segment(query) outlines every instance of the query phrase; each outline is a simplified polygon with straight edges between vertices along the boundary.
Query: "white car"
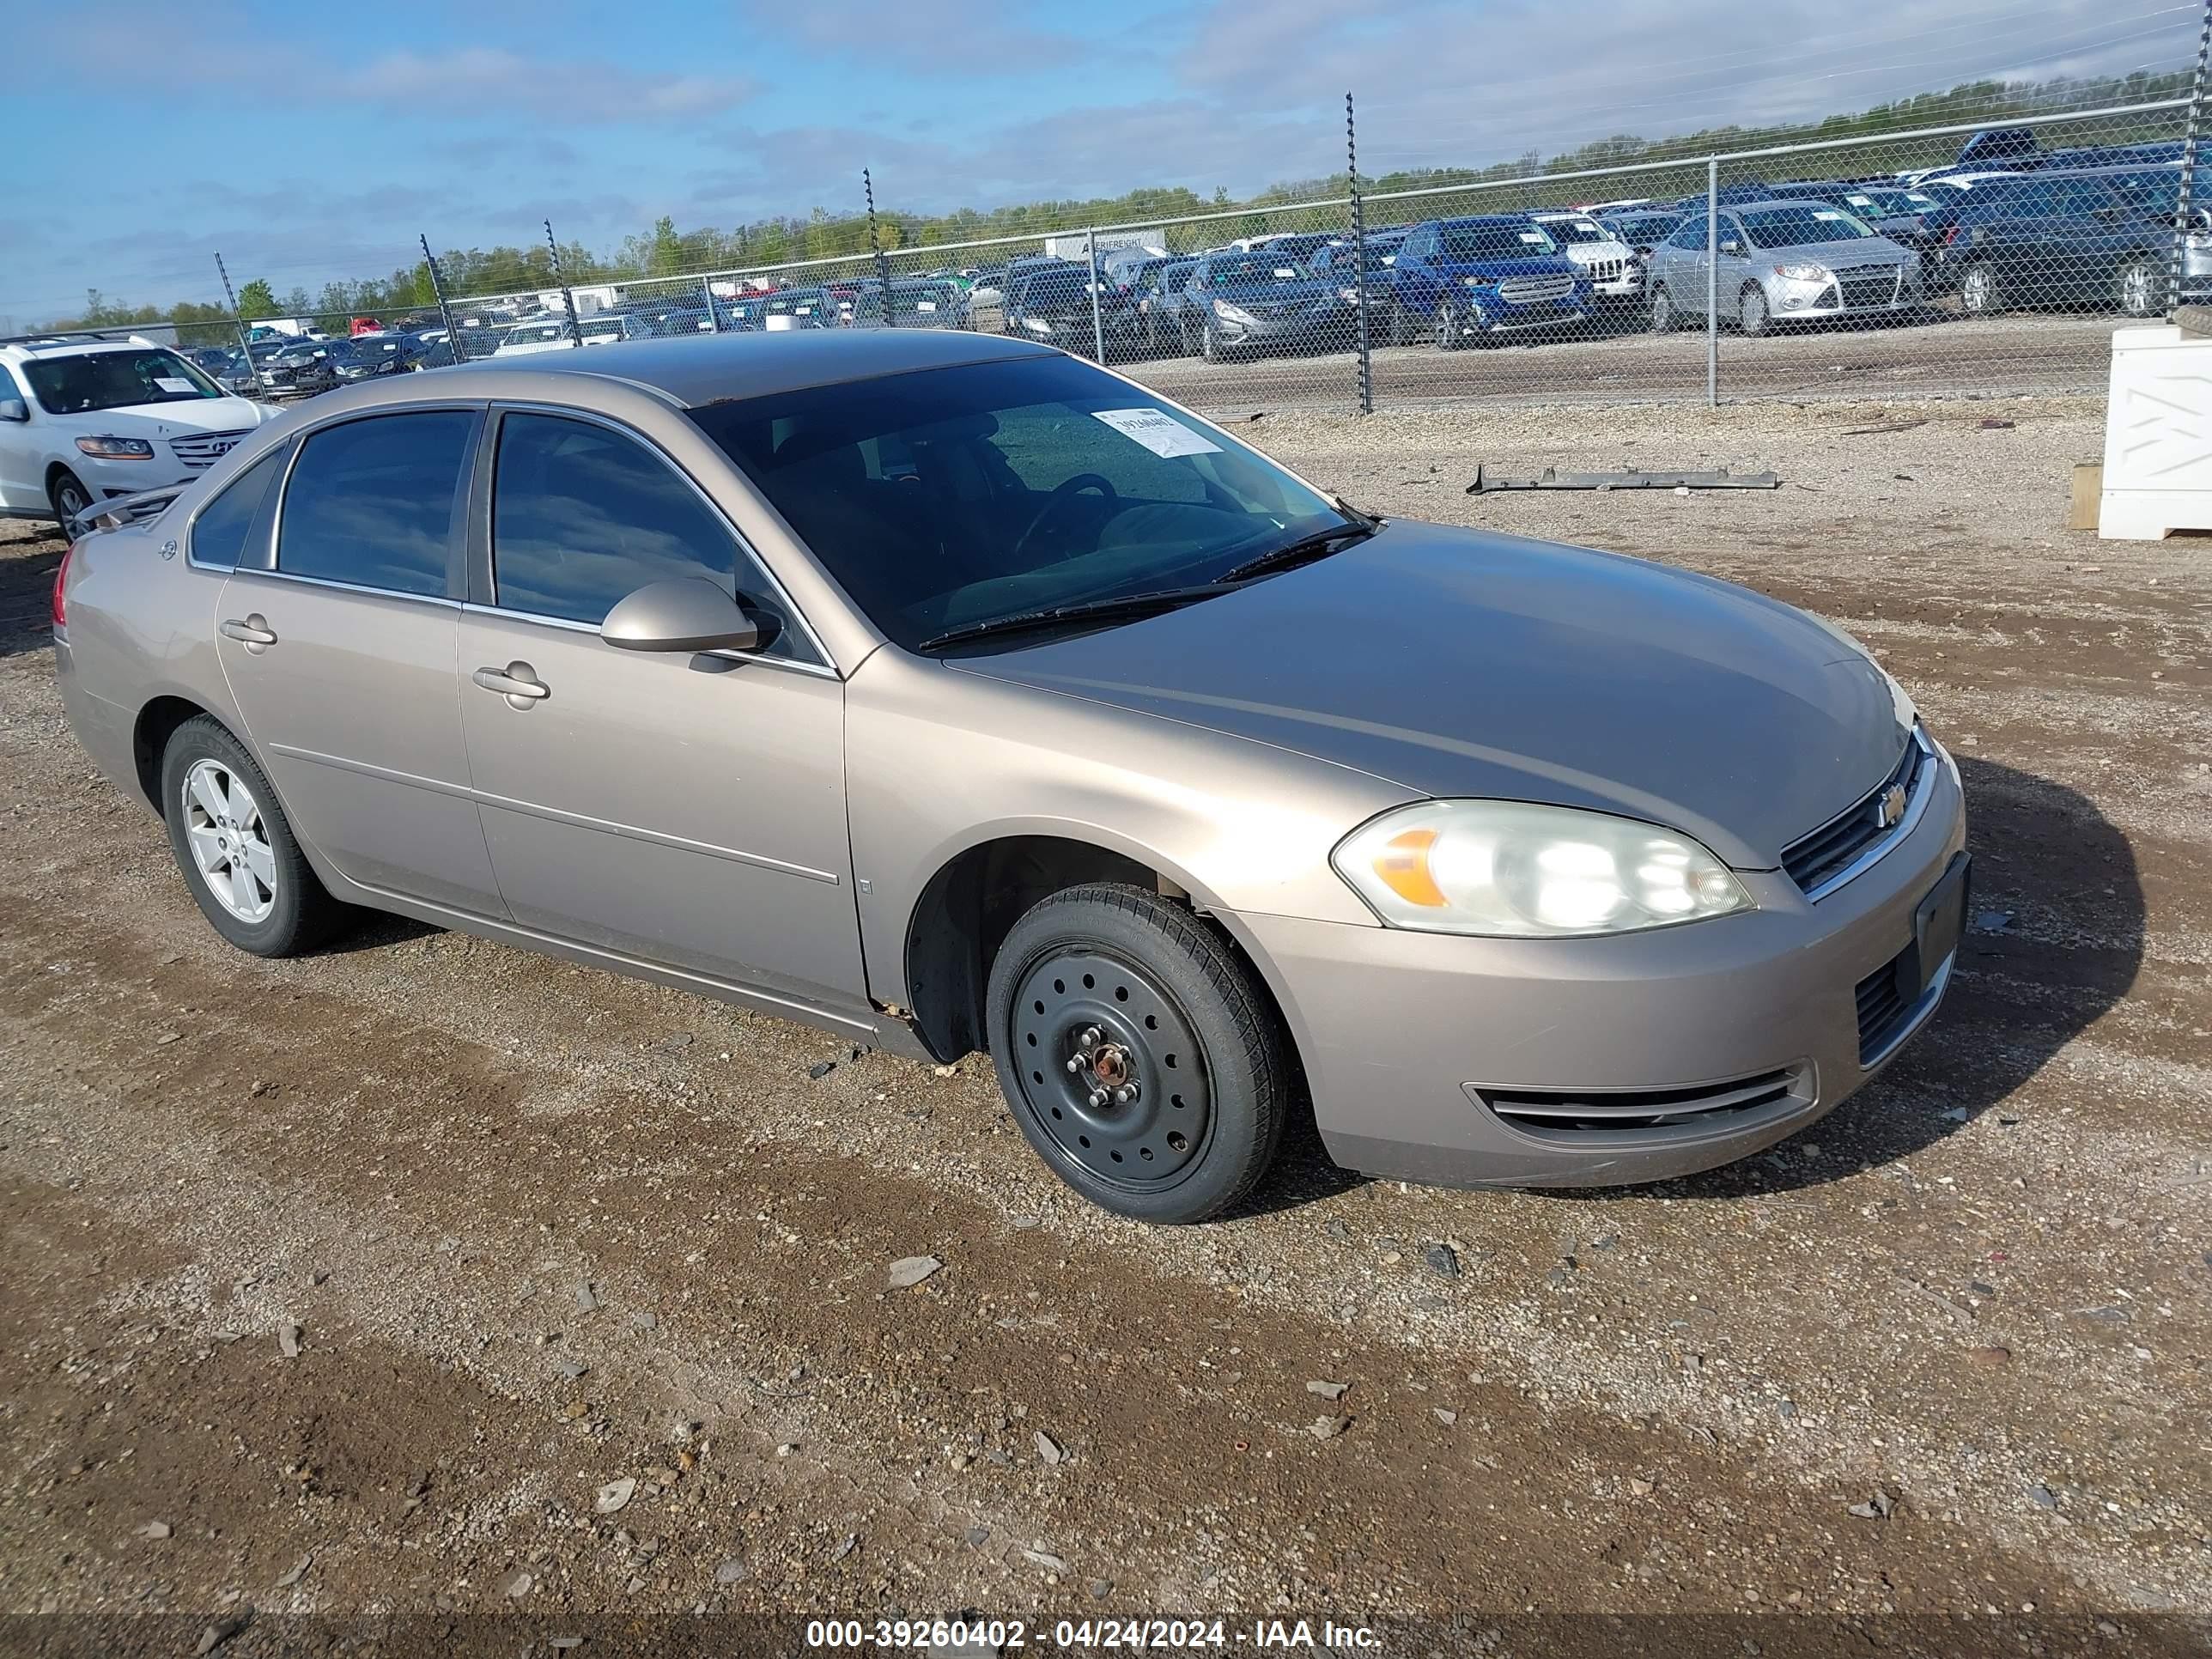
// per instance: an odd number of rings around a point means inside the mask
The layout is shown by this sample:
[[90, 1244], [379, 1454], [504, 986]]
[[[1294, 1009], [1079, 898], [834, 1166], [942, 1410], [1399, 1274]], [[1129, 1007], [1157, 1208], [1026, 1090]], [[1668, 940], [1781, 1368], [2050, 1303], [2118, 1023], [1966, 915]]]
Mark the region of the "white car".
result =
[[1586, 214], [1574, 211], [1537, 212], [1528, 216], [1558, 243], [1568, 259], [1589, 277], [1595, 296], [1601, 301], [1626, 301], [1639, 298], [1644, 286], [1644, 268], [1634, 249]]
[[57, 520], [65, 525], [107, 500], [188, 481], [213, 464], [258, 425], [277, 417], [280, 411], [229, 393], [173, 349], [136, 336], [122, 340], [60, 336], [0, 344], [0, 517]]
[[[570, 334], [570, 325], [565, 317], [549, 319], [533, 319], [516, 324], [491, 354], [496, 357], [507, 357], [574, 348], [576, 343]], [[626, 314], [580, 319], [578, 325], [583, 346], [593, 346], [643, 337]]]

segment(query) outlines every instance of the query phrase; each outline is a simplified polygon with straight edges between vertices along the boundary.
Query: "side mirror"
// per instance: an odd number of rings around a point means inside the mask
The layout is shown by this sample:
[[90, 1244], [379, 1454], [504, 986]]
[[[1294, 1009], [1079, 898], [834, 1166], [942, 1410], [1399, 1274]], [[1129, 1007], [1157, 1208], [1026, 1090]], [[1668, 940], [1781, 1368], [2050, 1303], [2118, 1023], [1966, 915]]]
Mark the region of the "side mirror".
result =
[[1740, 241], [1733, 238], [1724, 238], [1718, 242], [1718, 249], [1721, 253], [1732, 256], [1741, 253], [1741, 246]]
[[21, 398], [15, 397], [0, 398], [0, 421], [16, 422], [27, 422], [29, 416], [28, 407]]
[[636, 589], [617, 603], [607, 615], [599, 634], [605, 643], [619, 648], [637, 651], [697, 653], [720, 649], [750, 650], [761, 643], [762, 631], [725, 591], [704, 578], [665, 580]]

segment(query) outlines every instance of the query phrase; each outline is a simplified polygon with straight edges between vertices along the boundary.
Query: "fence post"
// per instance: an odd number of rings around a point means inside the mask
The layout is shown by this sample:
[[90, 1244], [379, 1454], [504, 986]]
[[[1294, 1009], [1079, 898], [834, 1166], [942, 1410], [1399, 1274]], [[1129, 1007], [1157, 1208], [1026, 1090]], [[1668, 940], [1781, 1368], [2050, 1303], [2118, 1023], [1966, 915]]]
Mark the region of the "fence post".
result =
[[1706, 289], [1706, 384], [1708, 407], [1717, 408], [1718, 275], [1717, 270], [1718, 236], [1717, 218], [1718, 199], [1718, 160], [1717, 156], [1708, 161], [1708, 224]]
[[583, 345], [579, 319], [572, 293], [561, 270], [558, 249], [548, 219], [544, 224], [551, 259], [552, 274], [561, 290], [573, 345], [579, 349]]
[[2186, 118], [2176, 212], [2173, 223], [2167, 286], [2167, 307], [2170, 310], [2180, 303], [2186, 240], [2194, 211], [2195, 178], [2199, 125], [2205, 95], [2209, 56], [2212, 56], [2212, 0], [2206, 0]]
[[1100, 273], [1094, 228], [1086, 229], [1086, 246], [1090, 276], [1090, 291], [1093, 317], [1095, 361], [1103, 366], [1106, 361], [1103, 334], [1103, 314], [1100, 295]]
[[[870, 170], [864, 167], [863, 176], [870, 244], [880, 286], [883, 311], [883, 326], [892, 326], [895, 323], [895, 313], [890, 294], [890, 279], [887, 258], [878, 240], [876, 214]], [[859, 322], [857, 304], [854, 321]]]
[[709, 278], [703, 274], [700, 279], [703, 296], [707, 307], [711, 332], [719, 334], [721, 331], [716, 302]]
[[1347, 171], [1354, 247], [1354, 256], [1358, 410], [1364, 416], [1373, 412], [1372, 381], [1364, 210], [1357, 169], [1353, 96], [1349, 91], [1346, 96], [1347, 142]]
[[446, 332], [449, 351], [456, 363], [467, 361], [465, 348], [453, 324], [442, 283], [442, 276], [437, 261], [428, 247], [426, 234], [418, 234], [433, 289]]
[[244, 359], [244, 367], [250, 380], [258, 386], [259, 383], [258, 372], [252, 356], [250, 333], [246, 321], [243, 318], [221, 253], [217, 252], [215, 256], [222, 284], [238, 334]]

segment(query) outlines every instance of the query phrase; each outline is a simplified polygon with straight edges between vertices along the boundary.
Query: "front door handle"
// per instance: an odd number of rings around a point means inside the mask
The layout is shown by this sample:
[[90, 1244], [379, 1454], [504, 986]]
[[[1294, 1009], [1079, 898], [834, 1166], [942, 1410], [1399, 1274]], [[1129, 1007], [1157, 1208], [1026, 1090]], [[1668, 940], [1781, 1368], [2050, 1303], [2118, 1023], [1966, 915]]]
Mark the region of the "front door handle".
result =
[[514, 661], [502, 669], [486, 666], [475, 671], [471, 678], [477, 686], [505, 696], [510, 707], [525, 710], [550, 696], [550, 688], [537, 678], [533, 667], [525, 661]]
[[243, 620], [226, 619], [220, 623], [220, 631], [224, 637], [243, 643], [250, 653], [257, 654], [277, 641], [277, 635], [268, 628], [265, 617], [256, 611]]

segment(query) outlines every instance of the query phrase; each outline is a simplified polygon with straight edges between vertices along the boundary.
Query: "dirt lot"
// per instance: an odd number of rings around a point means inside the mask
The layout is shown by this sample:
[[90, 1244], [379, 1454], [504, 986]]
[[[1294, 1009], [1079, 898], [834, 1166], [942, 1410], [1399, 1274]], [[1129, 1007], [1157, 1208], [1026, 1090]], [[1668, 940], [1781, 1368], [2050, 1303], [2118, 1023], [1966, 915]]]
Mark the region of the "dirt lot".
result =
[[[587, 1656], [657, 1629], [678, 1650], [800, 1642], [794, 1615], [1211, 1613], [1386, 1623], [1392, 1650], [1528, 1652], [1547, 1638], [1630, 1651], [1962, 1650], [2186, 1651], [2212, 1614], [2212, 728], [2205, 543], [2118, 545], [2061, 531], [2069, 465], [2100, 447], [2095, 405], [2021, 404], [1468, 416], [1272, 416], [1246, 429], [1289, 463], [1369, 508], [1580, 539], [1741, 580], [1837, 619], [1882, 656], [1960, 756], [1969, 793], [1979, 918], [1946, 1011], [1887, 1077], [1816, 1129], [1741, 1168], [1650, 1190], [1577, 1196], [1413, 1191], [1341, 1176], [1302, 1140], [1253, 1213], [1201, 1230], [1150, 1231], [1084, 1207], [1028, 1155], [977, 1059], [945, 1077], [767, 1018], [393, 921], [311, 961], [264, 963], [224, 947], [187, 899], [153, 820], [94, 778], [63, 721], [45, 648], [45, 592], [60, 544], [34, 532], [0, 544], [0, 790], [9, 802], [0, 917], [0, 1613], [9, 1650], [191, 1652], [210, 1626], [238, 1654], [372, 1622], [497, 1644], [587, 1633]], [[1510, 471], [1621, 463], [1777, 468], [1773, 494], [1468, 497], [1476, 461]], [[945, 1265], [916, 1288], [886, 1291], [888, 1263], [927, 1253]], [[1398, 1627], [1457, 1611], [1478, 1619], [1452, 1633]], [[777, 1621], [687, 1626], [694, 1613]]]

